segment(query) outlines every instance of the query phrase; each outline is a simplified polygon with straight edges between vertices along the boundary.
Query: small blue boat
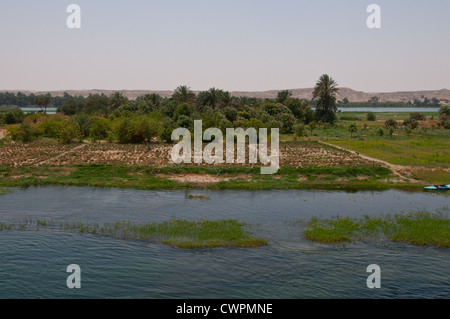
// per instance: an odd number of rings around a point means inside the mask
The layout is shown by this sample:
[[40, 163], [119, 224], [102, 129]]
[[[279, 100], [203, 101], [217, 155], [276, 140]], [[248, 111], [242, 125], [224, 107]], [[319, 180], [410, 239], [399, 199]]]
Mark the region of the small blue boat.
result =
[[424, 187], [425, 192], [426, 191], [430, 190], [437, 191], [446, 191], [450, 190], [450, 184], [448, 185], [435, 185], [427, 187]]

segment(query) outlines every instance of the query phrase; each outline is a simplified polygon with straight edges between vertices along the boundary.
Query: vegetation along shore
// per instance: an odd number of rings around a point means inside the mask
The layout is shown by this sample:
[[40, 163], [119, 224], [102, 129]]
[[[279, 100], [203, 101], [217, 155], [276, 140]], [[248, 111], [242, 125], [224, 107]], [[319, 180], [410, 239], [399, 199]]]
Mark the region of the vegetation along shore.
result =
[[[42, 96], [31, 96], [41, 112], [24, 113], [14, 105], [0, 106], [0, 186], [5, 187], [41, 185], [62, 185], [141, 188], [146, 189], [181, 189], [198, 188], [221, 189], [387, 189], [392, 188], [418, 190], [429, 184], [447, 184], [450, 180], [450, 108], [437, 99], [415, 99], [406, 105], [434, 106], [440, 108], [440, 112], [406, 113], [338, 112], [339, 107], [351, 103], [345, 98], [337, 101], [339, 90], [335, 81], [326, 74], [317, 81], [311, 100], [293, 98], [290, 91], [280, 91], [275, 98], [260, 98], [238, 97], [217, 88], [195, 93], [185, 86], [178, 87], [169, 98], [150, 93], [130, 101], [118, 91], [112, 95], [91, 95], [85, 98], [66, 94], [62, 97]], [[171, 160], [170, 154], [172, 147], [171, 134], [174, 129], [180, 127], [193, 131], [193, 120], [203, 120], [203, 128], [216, 127], [225, 132], [226, 128], [280, 128], [280, 169], [277, 174], [269, 176], [259, 174], [260, 164], [195, 164], [175, 165]], [[29, 95], [8, 93], [8, 102], [32, 103]], [[46, 114], [46, 108], [53, 103], [58, 106], [57, 114]], [[379, 99], [373, 97], [363, 105], [379, 106]]]

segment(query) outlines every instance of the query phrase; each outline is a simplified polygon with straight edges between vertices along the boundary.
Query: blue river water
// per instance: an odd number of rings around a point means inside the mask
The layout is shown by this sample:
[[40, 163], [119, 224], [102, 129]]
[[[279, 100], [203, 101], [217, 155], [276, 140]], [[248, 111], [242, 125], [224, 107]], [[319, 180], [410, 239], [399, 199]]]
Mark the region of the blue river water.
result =
[[[358, 217], [366, 214], [372, 216], [422, 210], [448, 212], [449, 196], [443, 195], [394, 191], [349, 193], [340, 191], [296, 190], [270, 191], [190, 191], [191, 194], [209, 195], [209, 200], [187, 199], [184, 191], [147, 191], [141, 190], [76, 187], [38, 187], [25, 190], [17, 189], [8, 194], [0, 196], [0, 223], [17, 223], [32, 219], [44, 219], [65, 222], [104, 223], [122, 221], [142, 223], [180, 218], [190, 220], [235, 218], [248, 224], [253, 235], [269, 240], [269, 246], [257, 248], [221, 248], [188, 250], [171, 247], [158, 242], [135, 240], [125, 240], [53, 229], [0, 231], [0, 298], [289, 298], [450, 298], [450, 250], [443, 248], [421, 247], [382, 240], [370, 240], [343, 245], [322, 244], [309, 241], [302, 234], [302, 222], [314, 216], [321, 217], [347, 216]], [[75, 263], [81, 267], [81, 289], [68, 289], [66, 267]], [[369, 274], [366, 269], [371, 263], [381, 266], [381, 289], [369, 289], [365, 283]]]

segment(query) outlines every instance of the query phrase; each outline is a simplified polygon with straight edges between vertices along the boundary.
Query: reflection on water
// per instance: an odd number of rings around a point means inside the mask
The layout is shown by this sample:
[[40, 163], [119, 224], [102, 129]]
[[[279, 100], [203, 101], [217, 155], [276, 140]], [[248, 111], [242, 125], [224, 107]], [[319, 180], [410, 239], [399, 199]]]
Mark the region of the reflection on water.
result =
[[[270, 246], [253, 249], [227, 248], [184, 250], [153, 242], [117, 239], [52, 230], [0, 232], [0, 298], [361, 298], [397, 298], [450, 297], [449, 249], [416, 246], [386, 242], [366, 242], [337, 246], [313, 243], [303, 238], [299, 221], [314, 216], [330, 217], [338, 214], [356, 217], [363, 214], [376, 215], [422, 209], [431, 211], [448, 209], [448, 197], [423, 193], [406, 193], [397, 191], [349, 193], [333, 191], [192, 191], [192, 193], [209, 195], [211, 199], [202, 201], [186, 199], [184, 191], [149, 191], [89, 188], [43, 187], [17, 191], [0, 197], [0, 223], [14, 223], [29, 219], [52, 219], [56, 221], [108, 222], [123, 221], [143, 222], [160, 221], [172, 218], [195, 219], [212, 219], [235, 218], [250, 224], [253, 233], [269, 240]], [[80, 265], [82, 273], [82, 289], [72, 291], [66, 287], [66, 266], [74, 263]], [[366, 287], [366, 266], [374, 263], [380, 265], [382, 272], [382, 289], [372, 290]]]

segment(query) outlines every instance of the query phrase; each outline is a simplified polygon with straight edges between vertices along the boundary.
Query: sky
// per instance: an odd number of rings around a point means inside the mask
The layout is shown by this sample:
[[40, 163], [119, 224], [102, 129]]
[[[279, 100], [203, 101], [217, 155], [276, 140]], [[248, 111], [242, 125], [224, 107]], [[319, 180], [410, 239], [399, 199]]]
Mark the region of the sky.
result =
[[[69, 0], [1, 0], [0, 8], [0, 90], [66, 90], [101, 89], [172, 90], [180, 85], [186, 85], [195, 90], [204, 90], [213, 87], [231, 91], [262, 91], [313, 87], [320, 76], [326, 73], [333, 77], [340, 86], [368, 92], [450, 89], [450, 1], [446, 0], [339, 0], [141, 0]], [[367, 6], [373, 3], [381, 7], [381, 29], [369, 29], [365, 23], [368, 17]], [[69, 29], [65, 22], [70, 15], [65, 9], [72, 3], [81, 6], [81, 29]]]

